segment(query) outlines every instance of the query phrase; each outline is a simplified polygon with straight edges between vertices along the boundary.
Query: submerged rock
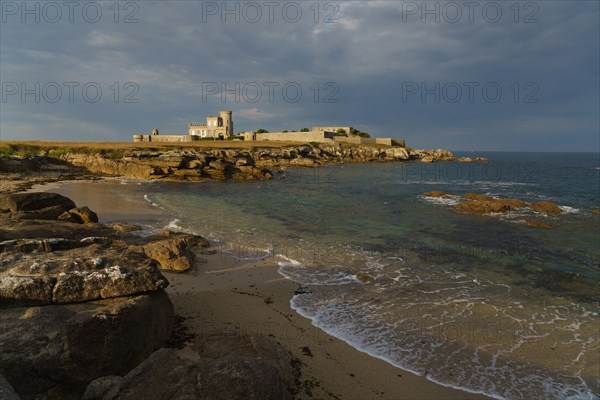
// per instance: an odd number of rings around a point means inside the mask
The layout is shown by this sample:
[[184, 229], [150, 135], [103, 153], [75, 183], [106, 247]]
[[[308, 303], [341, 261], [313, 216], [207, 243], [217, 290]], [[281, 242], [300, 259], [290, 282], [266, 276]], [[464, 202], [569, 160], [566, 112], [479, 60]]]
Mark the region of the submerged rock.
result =
[[357, 273], [356, 275], [356, 279], [361, 282], [363, 283], [367, 283], [369, 284], [374, 282], [375, 280], [375, 278], [369, 275], [362, 273]]
[[527, 225], [532, 227], [546, 229], [550, 229], [554, 226], [551, 224], [543, 221], [527, 218], [523, 221], [525, 221]]
[[449, 195], [449, 193], [444, 191], [431, 191], [423, 193], [423, 196], [428, 197], [445, 197]]

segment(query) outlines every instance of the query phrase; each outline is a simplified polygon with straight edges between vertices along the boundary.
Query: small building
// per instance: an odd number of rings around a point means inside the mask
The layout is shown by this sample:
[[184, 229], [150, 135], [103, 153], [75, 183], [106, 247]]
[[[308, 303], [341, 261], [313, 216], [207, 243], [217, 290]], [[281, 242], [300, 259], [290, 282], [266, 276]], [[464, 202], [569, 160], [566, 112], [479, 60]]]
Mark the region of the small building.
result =
[[200, 140], [206, 138], [218, 139], [223, 140], [233, 136], [233, 128], [232, 111], [228, 110], [221, 110], [219, 116], [208, 116], [206, 119], [206, 124], [198, 124], [188, 123], [188, 135], [159, 135], [158, 129], [154, 128], [151, 135], [137, 134], [133, 135], [133, 142], [190, 142]]
[[188, 135], [192, 136], [196, 136], [200, 138], [207, 138], [226, 139], [231, 136], [233, 136], [233, 130], [232, 111], [220, 111], [220, 116], [208, 116], [206, 119], [206, 124], [198, 124], [188, 123]]

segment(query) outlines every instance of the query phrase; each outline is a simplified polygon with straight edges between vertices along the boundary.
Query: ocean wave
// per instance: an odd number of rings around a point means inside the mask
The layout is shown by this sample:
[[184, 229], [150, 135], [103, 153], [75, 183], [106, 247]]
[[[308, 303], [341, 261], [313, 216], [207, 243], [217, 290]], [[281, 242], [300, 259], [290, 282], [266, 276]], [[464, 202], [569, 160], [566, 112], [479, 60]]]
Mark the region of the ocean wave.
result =
[[161, 209], [165, 209], [153, 201], [149, 198], [148, 194], [144, 194], [143, 198], [149, 203], [153, 206]]
[[283, 276], [300, 284], [310, 286], [332, 286], [354, 284], [358, 283], [354, 274], [348, 272], [336, 270], [327, 271], [314, 269], [305, 268], [301, 262], [281, 255], [276, 256], [284, 259], [278, 262], [279, 272]]
[[434, 197], [419, 195], [419, 199], [435, 204], [447, 206], [452, 206], [460, 203], [462, 199], [462, 197], [457, 195], [449, 195], [442, 197]]
[[[375, 300], [357, 301], [361, 294], [353, 293], [350, 301], [344, 300], [345, 296], [328, 289], [294, 296], [290, 302], [291, 308], [304, 317], [310, 319], [312, 324], [329, 334], [347, 343], [358, 350], [404, 370], [424, 377], [433, 382], [445, 386], [498, 399], [520, 398], [599, 399], [581, 377], [564, 375], [547, 376], [545, 369], [532, 366], [525, 366], [498, 356], [505, 351], [488, 340], [480, 347], [461, 344], [440, 334], [439, 327], [447, 326], [446, 334], [460, 332], [461, 323], [445, 315], [435, 329], [423, 327], [419, 319], [395, 320], [387, 323], [380, 319], [388, 313], [383, 306], [388, 303]], [[543, 336], [538, 336], [515, 338], [514, 350], [529, 342], [534, 342]], [[432, 306], [425, 297], [415, 303], [405, 304], [407, 311], [426, 304], [431, 313]], [[466, 320], [465, 325], [470, 327], [469, 334], [478, 335], [477, 326]], [[494, 351], [483, 357], [490, 345], [500, 351], [494, 356]], [[482, 323], [483, 332], [496, 324]], [[455, 300], [456, 305], [470, 303], [466, 300]], [[530, 323], [529, 319], [522, 319], [526, 327]]]
[[179, 225], [181, 221], [179, 219], [175, 218], [176, 219], [171, 220], [168, 224], [164, 226], [164, 229], [181, 231], [183, 228]]
[[559, 205], [559, 207], [563, 212], [567, 213], [576, 214], [580, 213], [580, 210], [576, 208], [564, 205]]

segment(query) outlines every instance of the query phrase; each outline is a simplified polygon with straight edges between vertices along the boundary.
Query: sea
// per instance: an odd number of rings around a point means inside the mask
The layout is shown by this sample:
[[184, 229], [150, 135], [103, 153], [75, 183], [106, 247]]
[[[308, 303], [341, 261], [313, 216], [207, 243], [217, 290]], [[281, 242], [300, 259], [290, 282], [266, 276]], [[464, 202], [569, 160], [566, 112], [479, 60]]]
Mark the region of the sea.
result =
[[[303, 289], [291, 299], [291, 308], [324, 331], [377, 358], [438, 383], [499, 399], [600, 399], [600, 269], [600, 153], [455, 152], [459, 156], [482, 156], [490, 159], [487, 163], [436, 162], [346, 163], [310, 169], [284, 168], [272, 180], [181, 183], [126, 181], [111, 195], [143, 197], [150, 207], [160, 209], [166, 219], [149, 223], [148, 229], [167, 227], [203, 235], [222, 251], [241, 262], [269, 258], [278, 264], [280, 274], [298, 283]], [[554, 202], [564, 211], [559, 215], [546, 215], [527, 210], [511, 210], [509, 214], [471, 215], [456, 212], [452, 206], [467, 192], [522, 199], [529, 202], [547, 200]], [[527, 226], [526, 217], [552, 224], [553, 228], [544, 229]], [[452, 194], [446, 198], [428, 198], [422, 193], [439, 189]]]

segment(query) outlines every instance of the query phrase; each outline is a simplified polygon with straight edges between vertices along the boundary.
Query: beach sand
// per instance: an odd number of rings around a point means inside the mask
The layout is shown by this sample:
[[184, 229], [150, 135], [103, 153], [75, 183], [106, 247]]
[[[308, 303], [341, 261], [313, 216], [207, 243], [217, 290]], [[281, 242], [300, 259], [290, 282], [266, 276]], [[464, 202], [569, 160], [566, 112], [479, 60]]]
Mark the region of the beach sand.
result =
[[[234, 254], [218, 251], [214, 254], [200, 255], [192, 270], [182, 274], [164, 273], [170, 282], [167, 291], [175, 307], [175, 314], [184, 318], [182, 325], [188, 334], [201, 336], [219, 332], [234, 335], [249, 333], [261, 333], [272, 337], [302, 363], [300, 380], [304, 386], [298, 395], [298, 399], [424, 399], [486, 399], [487, 397], [441, 386], [360, 351], [314, 327], [309, 319], [302, 317], [290, 308], [290, 301], [298, 285], [278, 274], [278, 265], [271, 259], [248, 263], [239, 261]], [[35, 191], [51, 191], [70, 197], [79, 206], [85, 205], [99, 214], [101, 223], [119, 220], [138, 223], [164, 220], [157, 209], [150, 206], [143, 198], [120, 198], [116, 195], [120, 184], [115, 181], [114, 187], [97, 190], [88, 182], [61, 184], [34, 188]]]

